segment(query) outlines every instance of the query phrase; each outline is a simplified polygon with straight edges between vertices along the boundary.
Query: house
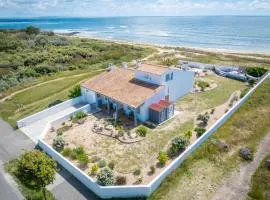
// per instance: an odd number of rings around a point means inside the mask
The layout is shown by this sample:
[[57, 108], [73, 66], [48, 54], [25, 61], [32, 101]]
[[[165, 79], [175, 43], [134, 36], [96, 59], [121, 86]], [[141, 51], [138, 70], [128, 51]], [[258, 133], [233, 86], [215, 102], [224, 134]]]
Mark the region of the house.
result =
[[128, 69], [124, 66], [121, 68], [115, 68], [111, 66], [109, 71], [103, 73], [81, 84], [81, 92], [84, 100], [90, 104], [93, 109], [97, 107], [105, 107], [108, 112], [113, 112], [116, 119], [120, 110], [125, 114], [133, 117], [135, 126], [138, 120], [142, 122], [149, 121], [158, 124], [164, 121], [174, 115], [174, 105], [177, 99], [191, 91], [193, 87], [194, 77], [194, 73], [190, 71], [185, 71], [178, 68], [153, 65], [144, 63], [139, 63], [135, 70]]

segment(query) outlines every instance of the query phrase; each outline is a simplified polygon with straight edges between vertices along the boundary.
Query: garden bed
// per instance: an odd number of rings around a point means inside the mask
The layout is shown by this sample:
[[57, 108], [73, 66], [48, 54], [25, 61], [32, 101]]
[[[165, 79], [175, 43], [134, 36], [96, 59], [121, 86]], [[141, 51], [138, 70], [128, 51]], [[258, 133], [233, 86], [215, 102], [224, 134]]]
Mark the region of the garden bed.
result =
[[[60, 151], [63, 155], [79, 167], [87, 174], [97, 180], [97, 175], [105, 165], [113, 169], [115, 179], [120, 179], [121, 184], [147, 184], [152, 180], [169, 164], [189, 145], [193, 143], [201, 135], [196, 135], [194, 129], [197, 125], [197, 118], [199, 114], [207, 111], [211, 114], [205, 127], [206, 129], [217, 120], [217, 116], [220, 117], [225, 113], [225, 103], [228, 108], [232, 100], [234, 91], [245, 88], [244, 83], [234, 82], [221, 77], [211, 76], [205, 78], [207, 80], [210, 78], [219, 83], [217, 87], [212, 90], [199, 93], [189, 94], [186, 98], [193, 96], [194, 100], [177, 105], [176, 108], [180, 112], [177, 116], [164, 124], [153, 129], [147, 128], [143, 126], [138, 126], [146, 130], [146, 134], [141, 134], [138, 127], [133, 127], [133, 121], [129, 120], [125, 117], [126, 121], [120, 117], [120, 123], [114, 124], [112, 118], [101, 112], [87, 116], [79, 120], [71, 120], [62, 124], [58, 124], [46, 135], [45, 140], [48, 144], [53, 146], [53, 142], [57, 135], [57, 130], [61, 127], [64, 144], [64, 150]], [[184, 143], [184, 148], [180, 148], [171, 153], [173, 143], [177, 144]], [[196, 110], [188, 109], [198, 100], [201, 102], [197, 106]], [[215, 108], [215, 112], [211, 113], [212, 108]], [[215, 93], [215, 100], [211, 97]], [[83, 153], [77, 155], [78, 150]], [[236, 98], [239, 99], [239, 91]], [[229, 84], [233, 87], [228, 88]], [[182, 139], [186, 138], [188, 142]], [[162, 165], [162, 159], [165, 163]], [[235, 100], [232, 105], [237, 102]], [[77, 148], [82, 147], [82, 149]]]

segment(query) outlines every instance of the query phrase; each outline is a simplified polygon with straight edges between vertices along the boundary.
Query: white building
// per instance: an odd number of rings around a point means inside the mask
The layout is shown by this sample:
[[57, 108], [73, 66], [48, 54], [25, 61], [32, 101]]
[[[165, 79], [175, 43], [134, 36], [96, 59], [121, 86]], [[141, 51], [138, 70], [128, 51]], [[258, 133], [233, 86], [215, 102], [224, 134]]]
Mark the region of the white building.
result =
[[194, 73], [190, 71], [185, 71], [177, 68], [152, 65], [142, 63], [134, 70], [124, 68], [115, 68], [110, 65], [110, 71], [101, 74], [81, 84], [81, 91], [85, 101], [89, 103], [93, 109], [97, 107], [105, 107], [110, 113], [113, 109], [117, 116], [120, 111], [130, 116], [133, 116], [135, 125], [137, 124], [137, 120], [144, 122], [145, 121], [149, 121], [158, 124], [171, 117], [174, 113], [174, 104], [177, 99], [191, 91], [193, 87]]

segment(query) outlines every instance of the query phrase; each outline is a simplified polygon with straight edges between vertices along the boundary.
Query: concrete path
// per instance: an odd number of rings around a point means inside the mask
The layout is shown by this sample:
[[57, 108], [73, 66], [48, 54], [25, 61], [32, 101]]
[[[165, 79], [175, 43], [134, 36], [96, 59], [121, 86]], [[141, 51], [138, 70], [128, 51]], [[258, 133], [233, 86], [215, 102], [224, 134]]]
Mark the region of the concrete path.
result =
[[71, 106], [67, 108], [53, 114], [49, 116], [44, 118], [24, 127], [20, 128], [20, 130], [24, 133], [35, 143], [39, 142], [38, 141], [38, 139], [44, 129], [48, 123], [49, 122], [50, 122], [65, 116], [69, 114], [86, 105], [87, 104], [76, 104], [78, 105]]
[[[19, 191], [16, 184], [11, 176], [4, 171], [3, 164], [9, 161], [18, 157], [25, 150], [30, 150], [35, 148], [35, 143], [29, 138], [19, 130], [15, 130], [8, 124], [0, 118], [0, 181], [0, 200], [18, 200], [23, 199], [22, 195]], [[47, 188], [52, 191], [57, 200], [87, 200], [85, 199], [93, 200], [100, 199], [67, 171], [61, 167], [57, 174], [55, 182]]]

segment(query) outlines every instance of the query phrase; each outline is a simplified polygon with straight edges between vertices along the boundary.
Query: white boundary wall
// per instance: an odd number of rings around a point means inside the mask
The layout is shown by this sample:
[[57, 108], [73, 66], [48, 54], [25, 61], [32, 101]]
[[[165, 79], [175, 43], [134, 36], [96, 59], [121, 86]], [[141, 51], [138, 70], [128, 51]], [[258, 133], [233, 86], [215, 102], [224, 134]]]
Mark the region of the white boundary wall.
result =
[[72, 99], [66, 101], [51, 107], [41, 111], [32, 115], [22, 119], [18, 121], [17, 120], [17, 124], [18, 128], [20, 128], [30, 124], [41, 119], [49, 116], [50, 115], [60, 111], [69, 107], [80, 103], [84, 101], [83, 100], [82, 96]]
[[52, 124], [48, 124], [46, 128], [43, 133], [39, 139], [38, 143], [40, 147], [66, 169], [91, 190], [95, 193], [102, 198], [119, 198], [134, 197], [149, 196], [152, 192], [156, 190], [164, 179], [170, 174], [193, 152], [206, 140], [221, 126], [225, 123], [226, 120], [230, 118], [233, 113], [244, 103], [257, 88], [257, 87], [269, 77], [269, 72], [261, 79], [259, 83], [255, 86], [240, 100], [226, 113], [214, 124], [198, 139], [191, 145], [179, 156], [172, 162], [156, 177], [147, 185], [138, 185], [116, 186], [99, 186], [91, 177], [86, 174], [64, 157], [47, 144], [43, 139], [46, 133]]

